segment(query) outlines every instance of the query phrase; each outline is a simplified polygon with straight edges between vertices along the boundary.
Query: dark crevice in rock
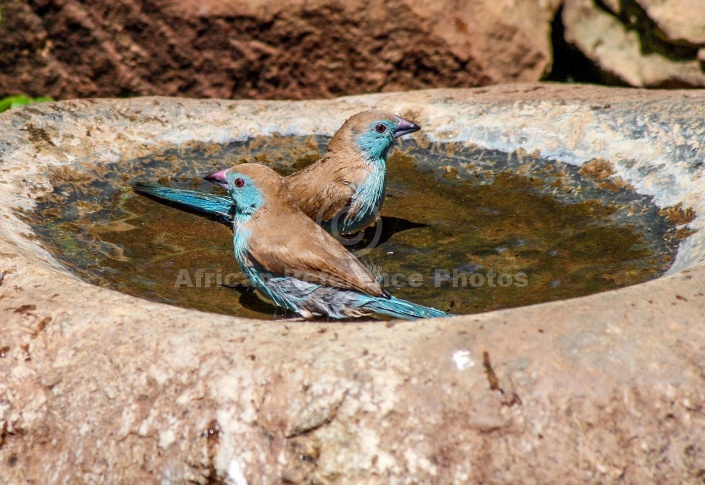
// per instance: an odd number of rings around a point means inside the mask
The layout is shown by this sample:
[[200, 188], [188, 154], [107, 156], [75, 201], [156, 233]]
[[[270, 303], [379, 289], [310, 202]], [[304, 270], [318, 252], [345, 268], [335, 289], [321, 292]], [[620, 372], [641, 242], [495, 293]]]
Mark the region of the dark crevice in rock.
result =
[[602, 0], [594, 0], [597, 7], [601, 10], [615, 17], [624, 25], [625, 29], [636, 32], [640, 42], [641, 51], [642, 55], [657, 54], [674, 61], [688, 61], [696, 58], [699, 47], [683, 40], [669, 39], [656, 23], [640, 5], [634, 0], [619, 0], [619, 11], [615, 12]]
[[[638, 36], [641, 56], [657, 55], [673, 62], [685, 62], [697, 59], [700, 46], [692, 44], [680, 39], [669, 39], [656, 23], [635, 0], [620, 0], [618, 12], [613, 11], [604, 0], [594, 0], [596, 8], [615, 18], [628, 31], [632, 31]], [[577, 47], [565, 39], [565, 27], [563, 21], [563, 6], [557, 12], [552, 22], [552, 32], [553, 66], [551, 71], [545, 79], [550, 81], [588, 83], [615, 86], [630, 86], [627, 82], [618, 75], [603, 69], [596, 63], [590, 59]], [[658, 84], [652, 84], [648, 87], [660, 89], [685, 89], [698, 87], [678, 79], [668, 79]]]
[[557, 11], [551, 25], [551, 41], [553, 56], [552, 68], [544, 80], [560, 82], [602, 84], [616, 86], [629, 86], [620, 77], [605, 71], [598, 65], [587, 57], [581, 50], [571, 43], [567, 42], [565, 36], [565, 26], [563, 22], [563, 5]]
[[[594, 0], [596, 7], [619, 20], [626, 30], [636, 32], [639, 42], [641, 56], [656, 55], [674, 62], [685, 62], [697, 59], [698, 51], [701, 46], [694, 45], [681, 39], [669, 39], [665, 33], [640, 5], [634, 0], [619, 0], [619, 11], [615, 12], [602, 0]], [[649, 87], [657, 89], [690, 89], [699, 87], [682, 80], [670, 78], [658, 83], [651, 84]]]

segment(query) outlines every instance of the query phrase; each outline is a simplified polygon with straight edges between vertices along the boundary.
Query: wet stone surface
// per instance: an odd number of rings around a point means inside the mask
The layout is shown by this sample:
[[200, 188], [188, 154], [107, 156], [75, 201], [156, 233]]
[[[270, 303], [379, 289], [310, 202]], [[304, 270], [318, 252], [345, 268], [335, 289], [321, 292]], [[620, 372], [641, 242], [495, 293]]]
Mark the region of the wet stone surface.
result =
[[[614, 175], [609, 161], [595, 160], [578, 167], [547, 160], [519, 151], [510, 154], [452, 143], [430, 143], [423, 139], [401, 142], [388, 157], [388, 190], [381, 221], [356, 238], [344, 241], [383, 279], [386, 287], [396, 296], [460, 314], [475, 313], [585, 295], [638, 283], [660, 276], [672, 261], [680, 237], [670, 217]], [[151, 300], [207, 311], [266, 319], [281, 316], [281, 311], [251, 292], [227, 286], [247, 283], [234, 261], [230, 228], [218, 222], [159, 203], [131, 191], [134, 182], [159, 182], [168, 186], [223, 194], [201, 178], [216, 169], [247, 161], [270, 164], [285, 175], [316, 160], [325, 148], [328, 137], [262, 137], [227, 145], [192, 145], [105, 167], [91, 166], [62, 167], [52, 173], [53, 193], [38, 204], [36, 212], [24, 215], [46, 248], [70, 270], [91, 283]]]

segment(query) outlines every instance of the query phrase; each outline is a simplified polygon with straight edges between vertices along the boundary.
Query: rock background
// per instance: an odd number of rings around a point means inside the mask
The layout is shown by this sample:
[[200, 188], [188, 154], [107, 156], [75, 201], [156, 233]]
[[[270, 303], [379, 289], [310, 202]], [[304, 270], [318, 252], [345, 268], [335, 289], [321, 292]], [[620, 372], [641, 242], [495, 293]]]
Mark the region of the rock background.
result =
[[600, 67], [602, 80], [613, 83], [620, 83], [637, 87], [668, 88], [699, 87], [705, 86], [705, 9], [699, 0], [632, 0], [628, 1], [566, 0], [562, 14], [566, 40], [577, 47], [584, 55]]
[[288, 0], [280, 2], [226, 1], [129, 0], [117, 3], [104, 0], [87, 3], [76, 0], [44, 0], [37, 2], [10, 0], [3, 5], [0, 45], [4, 51], [0, 63], [0, 93], [40, 93], [58, 98], [130, 96], [150, 94], [224, 98], [318, 98], [357, 93], [417, 89], [425, 87], [462, 87], [539, 79], [550, 67], [549, 23], [557, 4], [552, 0], [538, 7], [530, 0], [515, 1], [509, 9], [499, 8], [494, 1], [472, 2], [460, 9], [456, 1]]
[[[705, 87], [705, 14], [699, 0], [632, 0], [623, 2], [590, 0], [433, 1], [427, 0], [290, 0], [269, 3], [250, 0], [197, 1], [189, 0], [127, 0], [123, 2], [66, 0], [4, 1], [0, 26], [0, 96], [19, 94], [48, 95], [57, 98], [157, 95], [222, 98], [311, 99], [361, 93], [440, 87], [467, 87], [513, 82], [528, 82], [546, 79], [588, 81], [646, 87]], [[553, 67], [554, 49], [558, 65]]]

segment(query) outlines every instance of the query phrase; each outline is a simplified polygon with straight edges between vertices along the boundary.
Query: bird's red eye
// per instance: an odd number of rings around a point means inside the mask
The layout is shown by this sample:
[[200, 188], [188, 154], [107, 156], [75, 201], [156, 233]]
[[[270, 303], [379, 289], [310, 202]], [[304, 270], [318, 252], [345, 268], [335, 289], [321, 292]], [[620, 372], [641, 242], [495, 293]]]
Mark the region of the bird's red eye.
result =
[[245, 184], [245, 180], [242, 178], [238, 178], [234, 180], [234, 185], [239, 188], [243, 187]]
[[387, 128], [385, 124], [379, 123], [381, 124], [377, 124], [375, 128], [377, 132], [381, 134], [386, 132]]

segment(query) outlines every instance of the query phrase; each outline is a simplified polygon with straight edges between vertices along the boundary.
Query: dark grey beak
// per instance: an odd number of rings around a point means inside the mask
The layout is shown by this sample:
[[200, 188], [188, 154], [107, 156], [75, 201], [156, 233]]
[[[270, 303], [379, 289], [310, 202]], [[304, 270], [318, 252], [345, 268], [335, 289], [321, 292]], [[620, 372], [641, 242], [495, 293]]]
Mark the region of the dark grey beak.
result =
[[219, 185], [227, 190], [228, 190], [228, 182], [225, 173], [228, 169], [223, 169], [213, 173], [203, 178], [207, 181]]
[[398, 122], [394, 132], [394, 138], [398, 138], [404, 135], [417, 131], [421, 129], [421, 127], [408, 120], [398, 117]]

